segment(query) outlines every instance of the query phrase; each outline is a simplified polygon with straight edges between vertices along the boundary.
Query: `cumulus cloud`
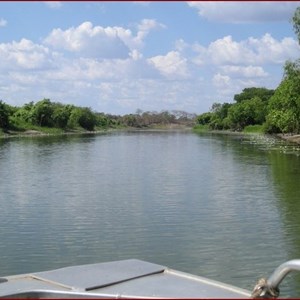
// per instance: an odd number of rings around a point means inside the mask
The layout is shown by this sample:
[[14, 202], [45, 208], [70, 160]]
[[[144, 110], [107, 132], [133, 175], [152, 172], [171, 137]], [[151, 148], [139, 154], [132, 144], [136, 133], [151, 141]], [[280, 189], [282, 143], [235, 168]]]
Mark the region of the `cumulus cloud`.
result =
[[204, 18], [208, 20], [217, 22], [238, 23], [272, 22], [279, 21], [288, 21], [291, 17], [295, 10], [300, 4], [300, 2], [284, 1], [280, 2], [276, 2], [275, 6], [273, 2], [267, 2], [263, 1], [259, 2], [243, 2], [241, 3], [229, 1], [221, 1], [219, 2], [207, 1], [196, 2], [198, 1], [188, 2], [188, 5], [193, 8], [197, 9], [199, 15]]
[[201, 65], [208, 63], [212, 63], [216, 65], [233, 64], [249, 65], [266, 64], [271, 63], [280, 64], [284, 63], [287, 59], [296, 59], [300, 53], [300, 48], [296, 40], [289, 38], [284, 38], [281, 40], [276, 40], [268, 33], [260, 38], [255, 38], [251, 37], [246, 40], [238, 42], [233, 40], [232, 36], [226, 36], [211, 43], [206, 47], [199, 45], [194, 45], [192, 46], [194, 50], [199, 55], [194, 59], [194, 63]]
[[189, 74], [187, 64], [187, 59], [183, 57], [181, 57], [180, 53], [176, 51], [172, 51], [164, 55], [156, 56], [149, 59], [148, 58], [149, 63], [152, 63], [161, 73], [162, 74], [169, 78], [173, 78], [178, 77], [184, 78], [188, 77]]
[[0, 21], [0, 27], [5, 27], [7, 25], [7, 21], [5, 19], [1, 18]]
[[140, 24], [139, 23], [137, 27], [138, 29], [138, 37], [139, 35], [142, 39], [143, 38], [153, 29], [162, 28], [167, 28], [162, 23], [158, 23], [156, 20], [150, 19], [143, 19]]
[[4, 43], [0, 44], [0, 69], [6, 69], [4, 68], [13, 69], [39, 69], [45, 66], [49, 61], [50, 56], [49, 49], [42, 45], [35, 44], [31, 41], [23, 38], [20, 42]]
[[54, 68], [45, 74], [46, 77], [51, 80], [72, 81], [99, 82], [99, 81], [104, 82], [106, 81], [111, 82], [116, 82], [124, 79], [125, 78], [130, 78], [130, 80], [135, 80], [138, 78], [157, 78], [158, 72], [144, 60], [122, 59], [111, 59], [99, 60], [91, 58], [88, 58], [66, 59], [62, 60], [59, 68]]
[[[90, 106], [97, 110], [114, 113], [133, 112], [139, 107], [144, 110], [165, 109], [181, 109], [195, 112], [204, 102], [208, 110], [211, 105], [209, 101], [212, 97], [214, 101], [231, 101], [233, 95], [250, 86], [263, 86], [274, 88], [274, 75], [269, 66], [278, 66], [276, 70], [288, 59], [299, 58], [300, 50], [297, 41], [291, 38], [276, 39], [269, 34], [237, 41], [230, 35], [218, 39], [205, 46], [198, 43], [191, 44], [179, 38], [170, 49], [162, 54], [149, 57], [143, 47], [148, 35], [155, 30], [165, 28], [164, 25], [152, 19], [144, 19], [128, 28], [119, 26], [109, 27], [97, 26], [88, 21], [77, 26], [65, 29], [56, 28], [39, 44], [27, 39], [0, 44], [0, 68], [1, 92], [3, 99], [17, 98], [35, 100], [45, 97], [58, 101]], [[278, 74], [279, 81], [283, 74]]]
[[259, 62], [273, 62], [278, 64], [282, 64], [285, 60], [290, 59], [295, 59], [299, 57], [300, 52], [300, 48], [298, 42], [292, 38], [288, 37], [284, 38], [280, 41], [274, 39], [271, 35], [267, 33], [261, 39], [251, 38], [248, 39], [245, 44], [249, 46], [254, 54], [253, 56], [255, 57], [255, 53], [257, 54], [257, 58], [259, 58]]
[[129, 49], [119, 36], [130, 35], [130, 33], [120, 28], [114, 27], [115, 28], [110, 27], [104, 28], [100, 26], [93, 26], [91, 22], [85, 22], [75, 28], [73, 27], [64, 31], [61, 29], [54, 29], [44, 41], [47, 45], [51, 46], [55, 49], [61, 50], [65, 50], [89, 57], [110, 58], [126, 58], [129, 54]]
[[226, 75], [221, 75], [220, 73], [216, 73], [218, 74], [215, 74], [212, 80], [214, 85], [219, 88], [221, 88], [228, 87], [230, 85], [231, 81], [230, 77]]
[[137, 26], [138, 31], [136, 35], [129, 29], [121, 27], [107, 27], [95, 26], [90, 22], [85, 22], [76, 27], [72, 27], [66, 30], [63, 30], [59, 28], [52, 31], [44, 41], [48, 45], [56, 49], [64, 50], [86, 56], [86, 57], [109, 58], [109, 59], [118, 58], [124, 59], [130, 56], [139, 57], [138, 51], [143, 45], [143, 41], [150, 31], [156, 28], [162, 28], [163, 25], [151, 19], [144, 19]]
[[225, 66], [221, 66], [220, 68], [224, 74], [231, 75], [229, 76], [240, 78], [240, 77], [251, 78], [265, 77], [268, 76], [268, 73], [264, 71], [264, 70], [262, 67], [258, 66], [251, 66], [253, 65], [247, 66], [236, 66], [229, 65]]

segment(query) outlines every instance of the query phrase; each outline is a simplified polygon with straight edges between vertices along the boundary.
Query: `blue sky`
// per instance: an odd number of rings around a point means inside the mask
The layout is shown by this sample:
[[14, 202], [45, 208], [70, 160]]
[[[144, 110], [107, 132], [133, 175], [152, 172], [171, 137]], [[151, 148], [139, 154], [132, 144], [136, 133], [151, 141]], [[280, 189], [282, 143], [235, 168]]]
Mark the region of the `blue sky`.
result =
[[233, 102], [233, 96], [247, 87], [257, 87], [276, 88], [282, 79], [284, 61], [300, 58], [300, 48], [292, 27], [290, 20], [300, 1], [265, 2], [261, 1], [243, 2], [200, 2], [137, 2], [133, 1], [121, 2], [82, 1], [76, 2], [39, 2], [0, 2], [0, 99], [9, 104], [20, 106], [31, 101], [35, 102], [45, 98], [61, 102], [90, 107], [95, 111], [116, 114], [134, 113], [138, 109], [145, 111], [180, 110], [198, 114], [208, 111], [214, 102]]

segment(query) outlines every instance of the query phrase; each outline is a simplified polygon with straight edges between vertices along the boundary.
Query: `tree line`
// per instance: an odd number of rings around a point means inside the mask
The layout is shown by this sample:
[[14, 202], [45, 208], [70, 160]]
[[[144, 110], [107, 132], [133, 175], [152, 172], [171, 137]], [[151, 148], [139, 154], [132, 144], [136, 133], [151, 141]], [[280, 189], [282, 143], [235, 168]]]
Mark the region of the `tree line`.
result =
[[[263, 131], [267, 133], [285, 133], [300, 134], [300, 59], [293, 61], [287, 61], [284, 66], [284, 71], [283, 78], [278, 87], [274, 90], [261, 87], [256, 87], [246, 88], [239, 94], [234, 95], [234, 103], [214, 103], [210, 111], [202, 114], [197, 117], [197, 124], [204, 125], [211, 129], [225, 130], [227, 129], [240, 131], [245, 129], [246, 127], [257, 126]], [[292, 19], [293, 27], [298, 39], [300, 45], [300, 7], [298, 7], [295, 12]]]
[[21, 107], [11, 106], [0, 100], [0, 127], [6, 130], [15, 130], [19, 131], [36, 128], [35, 126], [40, 127], [67, 129], [71, 129], [82, 128], [86, 130], [94, 130], [95, 125], [101, 125], [107, 121], [105, 116], [98, 115], [92, 112], [90, 108], [84, 107], [79, 107], [72, 105], [67, 105], [57, 102], [51, 102], [50, 99], [44, 99], [36, 103], [30, 102], [25, 104]]
[[92, 131], [96, 129], [100, 129], [124, 127], [132, 127], [139, 128], [173, 124], [180, 124], [188, 126], [194, 126], [196, 115], [176, 110], [171, 111], [151, 112], [150, 111], [144, 112], [139, 109], [133, 114], [128, 114], [121, 116], [102, 113], [92, 111], [89, 107], [81, 107], [69, 104], [63, 104], [59, 102], [53, 102], [49, 99], [44, 99], [35, 103], [31, 102], [27, 103], [20, 107], [8, 105], [4, 101], [0, 100], [0, 127], [5, 131], [13, 130], [18, 131], [22, 131], [30, 129], [43, 128], [58, 128], [64, 130], [71, 130], [82, 129]]

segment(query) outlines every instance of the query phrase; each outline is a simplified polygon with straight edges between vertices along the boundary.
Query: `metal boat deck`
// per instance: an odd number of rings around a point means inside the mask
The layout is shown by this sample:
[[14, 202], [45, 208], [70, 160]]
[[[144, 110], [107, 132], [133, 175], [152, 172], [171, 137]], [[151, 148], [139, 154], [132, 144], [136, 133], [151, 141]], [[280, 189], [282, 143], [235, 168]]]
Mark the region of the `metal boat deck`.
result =
[[50, 271], [4, 277], [0, 278], [0, 298], [24, 298], [28, 299], [55, 298], [128, 298], [132, 299], [169, 298], [251, 298], [251, 292], [230, 285], [170, 269], [164, 266], [159, 265], [135, 259], [126, 260], [78, 266], [73, 266]]

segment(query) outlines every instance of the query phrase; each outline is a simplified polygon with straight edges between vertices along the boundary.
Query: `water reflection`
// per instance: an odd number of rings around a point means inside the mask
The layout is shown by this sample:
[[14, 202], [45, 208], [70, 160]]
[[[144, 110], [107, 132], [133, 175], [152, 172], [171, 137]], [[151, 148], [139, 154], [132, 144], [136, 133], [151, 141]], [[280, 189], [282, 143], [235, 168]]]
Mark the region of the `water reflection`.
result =
[[[0, 161], [1, 183], [0, 206], [3, 215], [0, 221], [1, 254], [0, 269], [1, 275], [35, 271], [77, 264], [129, 258], [139, 258], [251, 289], [258, 277], [269, 275], [278, 264], [297, 254], [299, 222], [297, 218], [296, 186], [299, 185], [298, 160], [287, 160], [281, 152], [263, 150], [251, 141], [247, 142], [242, 136], [195, 135], [191, 133], [173, 132], [146, 132], [132, 133], [128, 132], [95, 136], [19, 139], [0, 144]], [[295, 289], [292, 282], [286, 286], [286, 290]]]
[[[277, 152], [272, 152], [269, 157], [272, 168], [272, 177], [274, 181], [274, 186], [276, 190], [278, 208], [280, 215], [280, 221], [282, 222], [284, 238], [285, 238], [285, 246], [287, 250], [289, 259], [300, 258], [300, 217], [299, 189], [300, 183], [300, 156], [291, 154], [287, 155], [282, 155]], [[294, 289], [298, 292], [292, 296], [296, 296], [300, 294], [300, 276], [293, 274], [290, 280], [294, 285]]]

